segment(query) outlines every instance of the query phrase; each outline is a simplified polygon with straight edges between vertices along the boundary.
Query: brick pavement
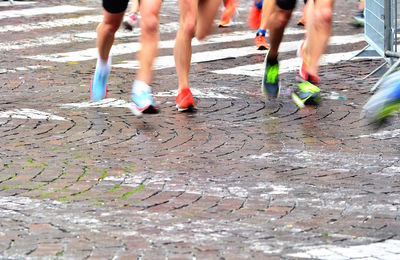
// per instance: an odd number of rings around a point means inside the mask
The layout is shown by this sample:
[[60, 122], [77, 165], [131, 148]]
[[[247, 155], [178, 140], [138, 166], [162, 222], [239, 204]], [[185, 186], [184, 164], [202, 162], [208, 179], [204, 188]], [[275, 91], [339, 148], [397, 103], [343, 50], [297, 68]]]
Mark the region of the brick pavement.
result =
[[[260, 78], [241, 75], [214, 74], [209, 71], [262, 61], [264, 53], [193, 65], [191, 77], [195, 89], [209, 94], [205, 97], [196, 97], [198, 111], [194, 114], [177, 113], [172, 92], [177, 84], [173, 67], [156, 71], [153, 88], [162, 109], [160, 114], [136, 118], [126, 108], [106, 105], [82, 108], [64, 104], [88, 101], [88, 85], [94, 65], [93, 61], [61, 63], [31, 60], [24, 57], [43, 52], [36, 47], [0, 53], [6, 73], [0, 74], [1, 112], [27, 108], [52, 114], [60, 118], [40, 117], [39, 112], [34, 112], [38, 118], [18, 118], [14, 116], [0, 118], [0, 213], [0, 258], [11, 259], [163, 259], [288, 259], [309, 258], [332, 259], [399, 259], [399, 204], [399, 117], [395, 116], [378, 130], [359, 119], [360, 109], [369, 96], [368, 89], [377, 80], [373, 78], [361, 79], [383, 61], [367, 59], [347, 61], [322, 67], [324, 99], [320, 105], [299, 111], [289, 98], [289, 89], [293, 88], [295, 72], [282, 74], [283, 92], [278, 101], [265, 101], [259, 92]], [[127, 69], [113, 69], [109, 83], [109, 98], [128, 100], [134, 71]], [[343, 15], [350, 15], [354, 4], [338, 0], [334, 35], [362, 34], [362, 29], [351, 28]], [[70, 51], [94, 46], [94, 40], [82, 43], [74, 42], [48, 48], [53, 52]], [[176, 13], [173, 1], [165, 1], [162, 22], [172, 22]], [[71, 1], [70, 5], [96, 7], [80, 15], [96, 15], [100, 10], [95, 2]], [[360, 50], [366, 44], [362, 42], [339, 47], [330, 47], [328, 52]], [[247, 3], [240, 3], [245, 10], [234, 30], [246, 30]], [[24, 33], [3, 33], [6, 41], [18, 41], [24, 38]], [[228, 47], [252, 46], [252, 39], [229, 43]], [[195, 47], [196, 52], [219, 49], [215, 44]], [[92, 30], [96, 24], [74, 26], [72, 30]], [[26, 21], [20, 17], [8, 21], [0, 20], [1, 25]], [[58, 30], [34, 30], [37, 35], [42, 36]], [[285, 37], [286, 41], [301, 40], [301, 34]], [[161, 34], [163, 40], [173, 39], [174, 32]], [[294, 57], [294, 51], [281, 54], [282, 59]], [[162, 49], [159, 55], [171, 55], [172, 49]], [[114, 57], [116, 63], [126, 59], [126, 55]], [[53, 5], [58, 1], [46, 1], [42, 6]], [[12, 70], [23, 65], [27, 70]], [[118, 40], [126, 43], [137, 38]], [[37, 17], [27, 21], [42, 21]], [[61, 16], [71, 18], [78, 14]], [[43, 67], [29, 69], [38, 64]], [[60, 28], [63, 33], [70, 28]]]

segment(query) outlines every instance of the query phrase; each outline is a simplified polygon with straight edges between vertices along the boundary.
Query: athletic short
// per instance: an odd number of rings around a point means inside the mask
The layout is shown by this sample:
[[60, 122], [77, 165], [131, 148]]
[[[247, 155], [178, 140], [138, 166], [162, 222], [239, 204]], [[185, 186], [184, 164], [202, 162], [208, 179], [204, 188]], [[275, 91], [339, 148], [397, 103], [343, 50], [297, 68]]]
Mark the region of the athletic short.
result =
[[112, 13], [119, 13], [124, 12], [127, 8], [129, 0], [103, 0], [102, 3], [103, 3], [103, 7], [107, 12]]
[[278, 7], [284, 10], [291, 10], [295, 8], [296, 4], [296, 0], [276, 0], [276, 3]]

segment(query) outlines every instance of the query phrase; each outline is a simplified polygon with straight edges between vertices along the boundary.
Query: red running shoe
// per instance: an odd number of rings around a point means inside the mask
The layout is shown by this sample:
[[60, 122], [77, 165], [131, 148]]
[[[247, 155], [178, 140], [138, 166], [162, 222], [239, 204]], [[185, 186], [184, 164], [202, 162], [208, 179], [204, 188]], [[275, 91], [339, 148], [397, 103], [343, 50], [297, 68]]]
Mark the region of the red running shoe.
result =
[[257, 35], [254, 40], [255, 43], [258, 50], [267, 50], [269, 47], [268, 42], [267, 44], [266, 37], [263, 35]]
[[319, 85], [320, 83], [320, 77], [317, 75], [312, 75], [307, 73], [307, 64], [309, 64], [309, 58], [306, 53], [306, 49], [305, 40], [302, 40], [297, 51], [297, 56], [301, 58], [302, 59], [302, 63], [299, 71], [299, 75], [298, 76], [300, 81], [305, 82], [303, 81], [308, 81], [311, 83], [315, 85]]
[[221, 27], [223, 27], [230, 26], [232, 21], [234, 18], [238, 13], [237, 8], [237, 4], [236, 0], [226, 0], [224, 4], [225, 8], [222, 14], [221, 19], [218, 26]]
[[195, 105], [193, 97], [189, 87], [187, 88], [185, 88], [177, 95], [176, 100], [176, 106], [179, 112], [187, 111], [191, 111], [195, 109]]
[[248, 18], [248, 24], [251, 29], [255, 30], [259, 28], [261, 20], [261, 17], [262, 9], [259, 9], [253, 2], [251, 8]]
[[317, 75], [312, 75], [308, 73], [307, 72], [306, 67], [307, 69], [306, 63], [303, 61], [299, 71], [299, 75], [298, 76], [300, 81], [303, 82], [307, 81], [313, 84], [318, 86], [319, 85], [321, 81], [319, 76]]

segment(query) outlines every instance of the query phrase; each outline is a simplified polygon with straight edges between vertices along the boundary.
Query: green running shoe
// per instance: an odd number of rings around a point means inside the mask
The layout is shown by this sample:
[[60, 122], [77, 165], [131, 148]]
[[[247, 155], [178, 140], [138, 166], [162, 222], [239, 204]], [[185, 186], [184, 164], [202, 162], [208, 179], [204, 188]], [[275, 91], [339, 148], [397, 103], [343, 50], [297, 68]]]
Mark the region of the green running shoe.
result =
[[300, 108], [304, 108], [307, 101], [310, 101], [318, 103], [320, 100], [320, 88], [313, 84], [308, 81], [305, 81], [298, 84], [298, 88], [299, 88], [297, 93], [295, 92], [292, 93], [292, 99], [295, 104]]
[[264, 61], [265, 65], [265, 73], [262, 82], [262, 87], [261, 85], [262, 92], [264, 96], [269, 97], [275, 98], [279, 97], [280, 90], [279, 79], [278, 74], [279, 76], [279, 64], [277, 61], [276, 64], [270, 65], [267, 61], [268, 54], [267, 54]]

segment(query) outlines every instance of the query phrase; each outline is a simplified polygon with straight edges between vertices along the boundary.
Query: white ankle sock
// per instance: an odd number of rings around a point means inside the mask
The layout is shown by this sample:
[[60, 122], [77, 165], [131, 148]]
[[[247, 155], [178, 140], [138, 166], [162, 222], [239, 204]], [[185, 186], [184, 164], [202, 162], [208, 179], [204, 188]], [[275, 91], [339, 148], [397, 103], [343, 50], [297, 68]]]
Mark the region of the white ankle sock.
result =
[[149, 92], [151, 92], [151, 87], [148, 85], [143, 81], [139, 80], [135, 80], [132, 86], [132, 93], [139, 93], [144, 91]]
[[103, 60], [99, 57], [98, 57], [96, 66], [96, 70], [100, 70], [98, 71], [102, 74], [108, 73], [110, 71], [111, 63], [111, 58], [109, 55], [109, 59], [107, 61]]

